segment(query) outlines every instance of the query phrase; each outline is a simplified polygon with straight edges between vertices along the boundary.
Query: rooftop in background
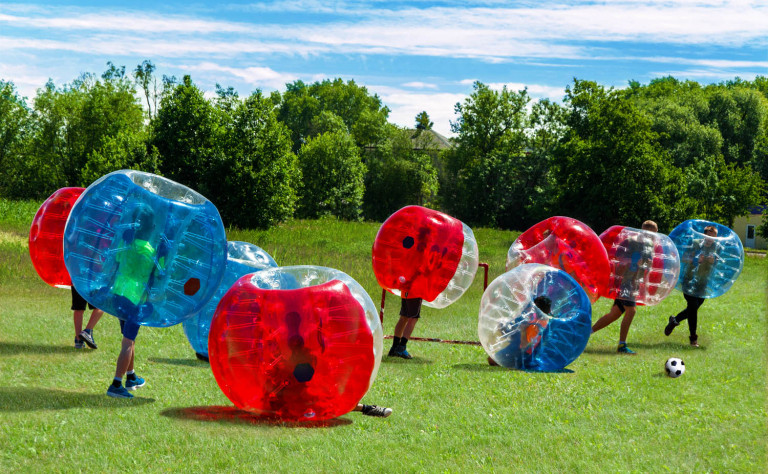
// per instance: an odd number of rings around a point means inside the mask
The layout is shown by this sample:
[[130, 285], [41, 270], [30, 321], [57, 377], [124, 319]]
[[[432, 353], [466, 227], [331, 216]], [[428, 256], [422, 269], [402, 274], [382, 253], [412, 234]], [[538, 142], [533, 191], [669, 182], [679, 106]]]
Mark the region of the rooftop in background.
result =
[[414, 145], [414, 149], [419, 150], [425, 149], [440, 150], [451, 148], [454, 146], [452, 139], [448, 138], [441, 134], [433, 130], [407, 129], [412, 134], [411, 139]]

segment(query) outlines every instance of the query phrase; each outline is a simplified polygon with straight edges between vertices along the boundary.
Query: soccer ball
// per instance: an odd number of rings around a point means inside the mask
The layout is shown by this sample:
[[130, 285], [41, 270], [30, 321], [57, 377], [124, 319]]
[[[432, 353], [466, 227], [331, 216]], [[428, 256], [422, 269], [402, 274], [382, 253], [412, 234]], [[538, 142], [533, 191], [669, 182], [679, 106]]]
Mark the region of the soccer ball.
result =
[[665, 368], [666, 374], [670, 377], [675, 378], [681, 376], [685, 371], [685, 364], [682, 359], [672, 357], [665, 362]]

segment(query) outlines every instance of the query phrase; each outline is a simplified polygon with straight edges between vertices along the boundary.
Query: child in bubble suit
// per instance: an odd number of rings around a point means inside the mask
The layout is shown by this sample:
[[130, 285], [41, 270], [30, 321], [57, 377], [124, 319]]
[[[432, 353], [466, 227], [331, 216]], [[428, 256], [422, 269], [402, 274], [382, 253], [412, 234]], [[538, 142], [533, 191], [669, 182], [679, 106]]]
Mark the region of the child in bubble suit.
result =
[[[539, 318], [534, 309], [534, 317], [519, 323], [512, 331], [506, 331], [502, 326], [501, 331], [507, 332], [511, 332], [510, 350], [506, 351], [506, 355], [510, 356], [514, 359], [519, 359], [519, 365], [524, 369], [530, 369], [534, 368], [536, 354], [540, 348], [540, 344], [549, 322], [549, 318]], [[537, 308], [547, 316], [551, 316], [551, 299], [543, 294], [534, 299], [534, 303]], [[499, 365], [493, 358], [489, 356], [488, 363], [493, 366]]]

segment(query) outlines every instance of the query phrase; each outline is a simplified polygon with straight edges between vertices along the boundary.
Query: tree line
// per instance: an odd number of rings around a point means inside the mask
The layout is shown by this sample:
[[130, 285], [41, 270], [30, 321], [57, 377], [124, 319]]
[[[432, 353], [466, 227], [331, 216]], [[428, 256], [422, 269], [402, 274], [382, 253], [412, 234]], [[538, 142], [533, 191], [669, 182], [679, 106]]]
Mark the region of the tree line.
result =
[[388, 123], [389, 110], [378, 97], [352, 80], [330, 79], [308, 84], [298, 80], [268, 95], [259, 90], [243, 98], [234, 89], [218, 86], [210, 97], [190, 79], [157, 75], [154, 64], [146, 60], [130, 72], [111, 63], [101, 75], [87, 73], [58, 88], [51, 80], [38, 90], [31, 107], [12, 82], [0, 79], [0, 196], [12, 199], [43, 199], [62, 186], [85, 186], [113, 170], [132, 168], [159, 174], [197, 190], [215, 203], [227, 225], [244, 228], [266, 228], [291, 217], [312, 218], [330, 215], [345, 219], [382, 220], [404, 205], [419, 204], [445, 211], [468, 224], [521, 230], [549, 216], [564, 215], [581, 219], [599, 232], [615, 223], [637, 227], [646, 219], [656, 220], [667, 231], [686, 218], [705, 218], [729, 225], [750, 206], [764, 202], [768, 175], [768, 78], [737, 79], [708, 86], [667, 76], [643, 85], [633, 80], [623, 89], [607, 88], [592, 81], [576, 79], [567, 87], [562, 105], [545, 99], [533, 101], [526, 91], [495, 90], [477, 81], [470, 96], [455, 105], [452, 146], [442, 146], [426, 111], [416, 116], [414, 129]]

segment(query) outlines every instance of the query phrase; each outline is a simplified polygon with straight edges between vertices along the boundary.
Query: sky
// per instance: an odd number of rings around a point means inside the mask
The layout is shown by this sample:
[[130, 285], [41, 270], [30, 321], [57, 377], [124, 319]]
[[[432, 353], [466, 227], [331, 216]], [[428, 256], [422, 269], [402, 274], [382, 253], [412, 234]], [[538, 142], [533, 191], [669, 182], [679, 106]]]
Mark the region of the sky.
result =
[[189, 76], [202, 89], [212, 95], [217, 83], [246, 95], [257, 89], [267, 92], [285, 90], [285, 84], [299, 79], [307, 83], [340, 77], [366, 87], [390, 109], [389, 120], [401, 126], [414, 127], [417, 113], [427, 111], [437, 132], [450, 137], [455, 104], [466, 100], [476, 80], [495, 88], [526, 89], [532, 98], [562, 101], [565, 89], [575, 78], [592, 80], [609, 87], [625, 88], [631, 79], [644, 84], [666, 75], [707, 84], [740, 77], [747, 80], [768, 75], [768, 0], [594, 0], [528, 1], [474, 0], [410, 1], [390, 0], [180, 1], [176, 0], [123, 2], [83, 0], [0, 2], [0, 79], [11, 81], [32, 104], [36, 91], [50, 79], [61, 87], [86, 72], [101, 74], [109, 61], [130, 71], [146, 59], [155, 64], [157, 75]]

